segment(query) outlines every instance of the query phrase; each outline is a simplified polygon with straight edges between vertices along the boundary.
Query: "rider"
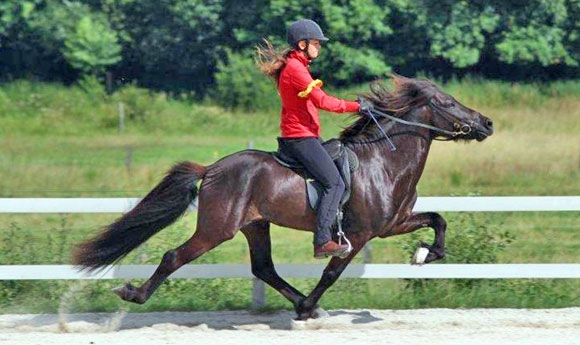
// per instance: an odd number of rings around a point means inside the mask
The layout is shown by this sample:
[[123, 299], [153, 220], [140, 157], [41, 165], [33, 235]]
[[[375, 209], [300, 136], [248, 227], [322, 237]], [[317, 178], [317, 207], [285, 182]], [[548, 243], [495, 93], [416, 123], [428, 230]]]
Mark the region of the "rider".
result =
[[341, 256], [348, 251], [348, 245], [340, 245], [332, 240], [331, 229], [336, 217], [339, 203], [345, 189], [345, 185], [336, 166], [322, 145], [319, 114], [318, 109], [339, 113], [359, 111], [359, 102], [340, 99], [328, 95], [321, 89], [323, 82], [318, 79], [313, 79], [308, 69], [311, 62], [318, 58], [322, 43], [328, 40], [317, 23], [307, 18], [292, 23], [287, 30], [287, 41], [290, 47], [282, 52], [277, 52], [267, 40], [265, 48], [258, 46], [258, 63], [263, 73], [276, 80], [282, 106], [280, 127], [281, 135], [278, 139], [280, 150], [299, 161], [312, 176], [322, 185], [324, 190], [318, 208], [314, 238], [314, 258], [324, 258], [330, 256]]

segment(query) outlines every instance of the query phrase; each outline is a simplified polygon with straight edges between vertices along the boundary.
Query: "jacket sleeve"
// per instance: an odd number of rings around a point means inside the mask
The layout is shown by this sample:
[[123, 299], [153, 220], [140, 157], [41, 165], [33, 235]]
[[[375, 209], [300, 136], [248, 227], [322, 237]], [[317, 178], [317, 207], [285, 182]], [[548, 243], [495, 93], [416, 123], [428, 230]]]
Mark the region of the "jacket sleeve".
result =
[[318, 80], [313, 80], [308, 70], [305, 68], [300, 68], [294, 71], [292, 80], [295, 88], [299, 91], [298, 96], [302, 98], [308, 98], [316, 108], [332, 112], [340, 113], [349, 112], [357, 112], [359, 109], [359, 103], [355, 101], [349, 101], [331, 96], [327, 94], [321, 89], [322, 81]]
[[349, 112], [359, 112], [359, 103], [355, 101], [349, 101], [331, 96], [327, 94], [322, 90], [320, 86], [315, 86], [309, 96], [313, 103], [317, 108], [332, 112], [340, 113]]

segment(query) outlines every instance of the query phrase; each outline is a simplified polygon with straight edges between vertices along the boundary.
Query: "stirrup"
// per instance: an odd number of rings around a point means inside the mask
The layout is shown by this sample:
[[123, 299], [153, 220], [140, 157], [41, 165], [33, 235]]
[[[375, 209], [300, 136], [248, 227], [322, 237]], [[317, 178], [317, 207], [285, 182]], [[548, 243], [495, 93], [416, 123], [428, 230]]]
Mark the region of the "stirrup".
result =
[[338, 231], [337, 230], [338, 241], [338, 245], [342, 245], [343, 238], [348, 247], [346, 251], [341, 255], [339, 256], [341, 259], [345, 258], [350, 254], [353, 249], [353, 247], [351, 243], [346, 236], [342, 229], [343, 212], [339, 209], [337, 212], [337, 225]]

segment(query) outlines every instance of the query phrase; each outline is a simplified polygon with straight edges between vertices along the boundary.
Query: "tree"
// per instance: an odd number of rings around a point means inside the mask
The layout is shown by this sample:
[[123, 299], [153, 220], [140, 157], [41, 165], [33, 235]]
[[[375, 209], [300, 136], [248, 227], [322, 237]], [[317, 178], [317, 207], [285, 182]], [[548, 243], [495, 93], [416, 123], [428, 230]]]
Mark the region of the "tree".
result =
[[545, 67], [559, 64], [575, 66], [577, 62], [570, 49], [566, 47], [567, 33], [566, 25], [577, 20], [570, 17], [570, 13], [578, 13], [578, 1], [556, 0], [506, 1], [495, 0], [489, 1], [480, 1], [452, 0], [437, 2], [418, 0], [415, 8], [423, 11], [430, 45], [430, 55], [434, 58], [440, 57], [450, 62], [453, 67], [462, 68], [476, 65], [484, 53], [501, 62], [514, 65], [529, 65], [538, 64]]
[[168, 0], [164, 1], [152, 0], [128, 0], [123, 7], [127, 24], [125, 29], [129, 38], [125, 45], [126, 53], [122, 62], [116, 72], [129, 79], [138, 79], [141, 84], [145, 86], [169, 90], [195, 91], [202, 96], [210, 83], [216, 70], [218, 56], [223, 49], [221, 33], [223, 29], [220, 19], [222, 8], [222, 2], [217, 0]]
[[392, 69], [409, 76], [424, 73], [435, 77], [474, 74], [518, 80], [532, 75], [553, 78], [578, 75], [580, 71], [580, 0], [314, 0], [306, 2], [295, 0], [0, 0], [0, 80], [27, 77], [74, 82], [81, 73], [100, 73], [106, 68], [114, 73], [116, 80], [136, 81], [140, 86], [171, 91], [193, 92], [201, 98], [214, 88], [219, 61], [228, 61], [228, 57], [242, 58], [265, 37], [282, 49], [286, 46], [285, 35], [287, 26], [296, 19], [309, 18], [316, 20], [330, 39], [321, 52], [321, 58], [312, 65], [313, 72], [332, 86], [342, 86], [364, 82], [384, 75]]
[[450, 62], [454, 67], [463, 68], [477, 64], [479, 62], [486, 39], [486, 35], [495, 31], [499, 22], [499, 16], [491, 6], [477, 6], [471, 5], [466, 1], [459, 1], [447, 6], [431, 6], [432, 13], [430, 13], [429, 20], [428, 33], [431, 41], [430, 52], [432, 57], [442, 57]]
[[284, 43], [286, 29], [293, 21], [303, 18], [309, 18], [318, 22], [325, 33], [330, 39], [322, 52], [322, 58], [313, 65], [314, 73], [323, 72], [323, 78], [333, 85], [337, 86], [363, 82], [384, 75], [391, 70], [383, 51], [373, 48], [373, 41], [380, 41], [392, 33], [391, 29], [388, 25], [389, 8], [379, 6], [374, 0], [361, 0], [341, 1], [321, 0], [306, 2], [295, 0], [272, 0], [269, 7], [262, 14], [262, 21], [271, 24], [262, 28], [265, 35], [276, 36], [280, 45]]
[[121, 60], [121, 50], [116, 33], [106, 24], [93, 19], [91, 16], [84, 16], [78, 21], [74, 31], [67, 35], [65, 42], [65, 46], [63, 50], [63, 54], [69, 63], [75, 68], [81, 71], [85, 74], [96, 76], [101, 74], [105, 71], [107, 67], [115, 64]]
[[0, 4], [0, 48], [2, 45], [2, 37], [7, 35], [12, 28], [20, 22], [25, 21], [29, 18], [36, 5], [37, 1], [3, 0]]
[[566, 47], [566, 36], [565, 25], [571, 19], [576, 22], [579, 18], [569, 18], [569, 13], [578, 9], [578, 2], [574, 1], [570, 2], [566, 0], [537, 0], [528, 2], [524, 5], [503, 7], [511, 11], [505, 11], [502, 19], [504, 30], [498, 32], [495, 47], [499, 59], [510, 64], [539, 64], [544, 67], [552, 65], [566, 65], [577, 66], [578, 62]]

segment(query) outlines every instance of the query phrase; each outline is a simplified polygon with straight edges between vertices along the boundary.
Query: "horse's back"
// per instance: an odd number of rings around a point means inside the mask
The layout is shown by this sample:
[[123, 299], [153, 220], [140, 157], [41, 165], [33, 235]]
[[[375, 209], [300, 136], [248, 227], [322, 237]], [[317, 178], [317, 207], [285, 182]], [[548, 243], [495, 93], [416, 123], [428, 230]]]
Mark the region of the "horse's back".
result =
[[206, 179], [219, 178], [232, 178], [235, 176], [242, 176], [249, 177], [264, 169], [268, 169], [277, 165], [278, 165], [270, 152], [261, 151], [259, 150], [248, 149], [246, 150], [240, 151], [224, 157], [207, 167]]
[[291, 225], [295, 228], [309, 228], [300, 218], [306, 217], [309, 225], [313, 214], [306, 203], [304, 179], [293, 171], [281, 165], [273, 158], [272, 153], [256, 150], [244, 150], [225, 157], [207, 167], [207, 171], [200, 189], [199, 202], [199, 208], [218, 207], [225, 210], [229, 213], [236, 212], [246, 214], [242, 223], [254, 219], [265, 219], [280, 225]]

